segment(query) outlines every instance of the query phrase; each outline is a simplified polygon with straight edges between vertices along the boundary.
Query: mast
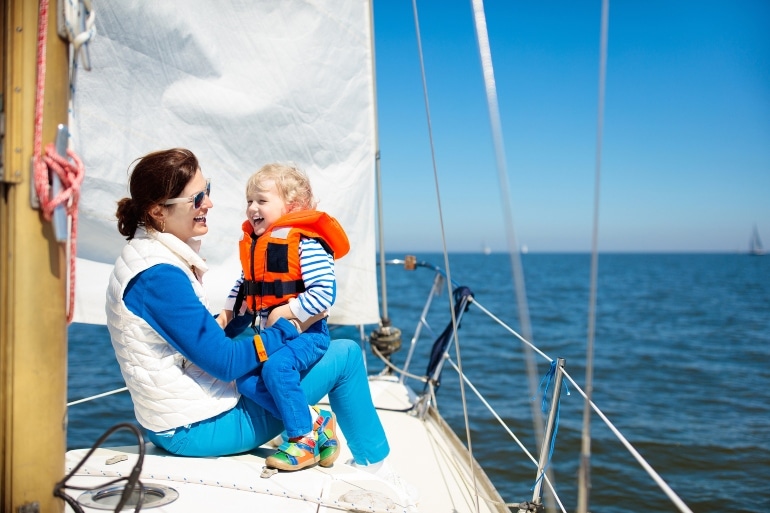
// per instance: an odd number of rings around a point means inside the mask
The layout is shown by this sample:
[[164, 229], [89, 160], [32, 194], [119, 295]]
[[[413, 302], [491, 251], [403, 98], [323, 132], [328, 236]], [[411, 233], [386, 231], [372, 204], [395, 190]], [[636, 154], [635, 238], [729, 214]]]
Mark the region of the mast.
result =
[[[25, 0], [2, 0], [2, 103], [4, 122], [0, 176], [0, 391], [0, 510], [5, 511], [63, 511], [63, 502], [52, 495], [54, 485], [63, 475], [66, 444], [67, 334], [65, 287], [67, 273], [64, 245], [56, 242], [52, 226], [32, 204], [34, 193], [31, 165], [34, 135], [39, 9], [38, 2]], [[56, 23], [56, 2], [51, 2], [48, 13], [46, 57], [47, 63], [42, 137], [44, 145], [54, 140], [58, 123], [67, 123], [68, 75], [68, 45], [58, 37]]]

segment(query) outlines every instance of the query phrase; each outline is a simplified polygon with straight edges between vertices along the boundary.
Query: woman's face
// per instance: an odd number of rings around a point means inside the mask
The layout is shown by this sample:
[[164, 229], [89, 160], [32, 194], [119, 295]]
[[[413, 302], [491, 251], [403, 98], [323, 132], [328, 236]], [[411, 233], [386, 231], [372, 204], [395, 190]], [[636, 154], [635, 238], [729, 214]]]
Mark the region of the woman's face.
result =
[[[206, 191], [208, 183], [199, 168], [195, 175], [188, 183], [180, 195], [180, 198], [190, 198], [190, 201], [180, 202], [162, 206], [165, 210], [165, 215], [161, 223], [164, 232], [174, 235], [185, 242], [192, 237], [201, 236], [208, 232], [206, 217], [208, 210], [214, 206], [208, 194], [205, 194], [199, 208], [195, 208], [193, 197], [202, 191]], [[165, 226], [162, 225], [165, 220]]]

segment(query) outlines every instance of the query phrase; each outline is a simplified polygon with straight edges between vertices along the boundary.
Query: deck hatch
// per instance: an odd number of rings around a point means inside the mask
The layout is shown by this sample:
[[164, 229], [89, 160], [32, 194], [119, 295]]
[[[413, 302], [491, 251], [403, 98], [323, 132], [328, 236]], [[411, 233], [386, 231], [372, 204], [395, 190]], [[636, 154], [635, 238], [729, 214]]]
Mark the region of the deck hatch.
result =
[[[88, 491], [80, 495], [77, 500], [82, 506], [96, 509], [107, 510], [114, 510], [121, 498], [124, 488], [123, 486], [112, 486]], [[174, 489], [164, 485], [151, 484], [145, 486], [145, 496], [141, 509], [149, 509], [166, 505], [174, 501], [179, 497], [179, 493]], [[139, 498], [139, 491], [135, 490], [124, 506], [124, 509], [130, 507], [134, 509]]]

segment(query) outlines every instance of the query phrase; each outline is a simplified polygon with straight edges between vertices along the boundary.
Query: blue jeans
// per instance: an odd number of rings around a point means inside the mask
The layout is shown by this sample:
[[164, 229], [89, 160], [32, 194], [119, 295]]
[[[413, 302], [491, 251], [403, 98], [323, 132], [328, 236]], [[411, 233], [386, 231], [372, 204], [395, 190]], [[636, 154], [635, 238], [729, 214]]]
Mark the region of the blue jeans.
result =
[[266, 361], [256, 370], [237, 380], [238, 391], [267, 410], [274, 416], [281, 420], [289, 437], [297, 437], [310, 432], [313, 427], [308, 404], [301, 386], [301, 378], [323, 355], [327, 351], [330, 344], [330, 337], [326, 321], [322, 319], [311, 325], [308, 329], [293, 340], [291, 346], [285, 345], [272, 353]]
[[[307, 404], [315, 404], [327, 394], [341, 430], [345, 433], [346, 440], [356, 463], [364, 465], [381, 461], [390, 453], [385, 433], [372, 401], [360, 348], [353, 340], [342, 339], [332, 341], [328, 351], [307, 373], [302, 379], [301, 386], [305, 394]], [[247, 398], [242, 396], [235, 407], [212, 418], [160, 434], [150, 431], [147, 436], [151, 442], [171, 453], [183, 456], [220, 456], [245, 452], [257, 448], [280, 433], [284, 428], [282, 423], [262, 407]]]

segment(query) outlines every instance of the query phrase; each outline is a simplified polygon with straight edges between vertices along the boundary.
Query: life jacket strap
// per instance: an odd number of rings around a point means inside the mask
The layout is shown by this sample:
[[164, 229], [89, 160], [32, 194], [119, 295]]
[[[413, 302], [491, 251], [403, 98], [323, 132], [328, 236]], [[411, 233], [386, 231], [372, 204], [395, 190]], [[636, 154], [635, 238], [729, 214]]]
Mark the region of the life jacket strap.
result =
[[285, 281], [277, 280], [270, 282], [260, 281], [244, 280], [243, 284], [244, 296], [273, 296], [277, 298], [281, 298], [286, 295], [293, 294], [298, 294], [306, 290], [303, 280], [299, 280]]

